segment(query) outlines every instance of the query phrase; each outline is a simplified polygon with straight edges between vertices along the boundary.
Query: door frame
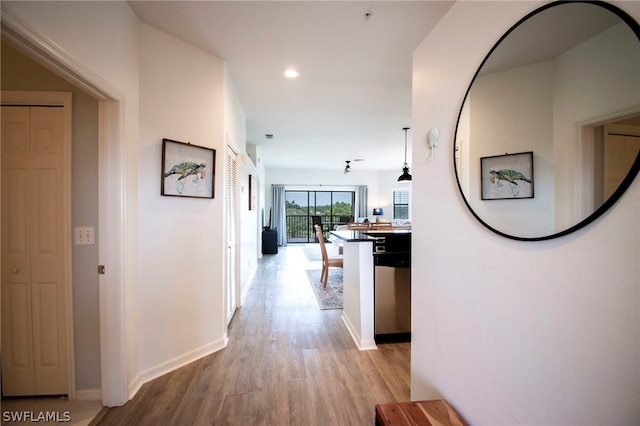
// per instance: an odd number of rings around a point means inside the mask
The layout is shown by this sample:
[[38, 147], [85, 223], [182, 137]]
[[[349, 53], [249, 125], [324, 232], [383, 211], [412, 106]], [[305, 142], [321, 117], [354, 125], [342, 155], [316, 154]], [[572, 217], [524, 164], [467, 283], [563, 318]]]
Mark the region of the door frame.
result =
[[[135, 349], [126, 343], [132, 339], [125, 332], [126, 316], [126, 284], [135, 277], [136, 266], [126, 259], [131, 250], [131, 241], [136, 242], [134, 229], [129, 229], [125, 238], [127, 219], [135, 213], [135, 207], [127, 203], [125, 187], [128, 180], [134, 180], [135, 176], [126, 173], [126, 158], [124, 142], [123, 109], [124, 95], [79, 63], [56, 44], [23, 22], [10, 11], [3, 8], [0, 15], [2, 38], [28, 56], [97, 99], [99, 103], [99, 159], [98, 196], [99, 202], [98, 247], [100, 265], [106, 265], [107, 273], [99, 276], [101, 368], [101, 395], [103, 406], [118, 406], [124, 404], [137, 389], [129, 389], [128, 383], [134, 383], [133, 378], [127, 376], [127, 365], [136, 362], [137, 354], [131, 352]], [[72, 387], [75, 395], [75, 380]]]
[[[594, 213], [594, 202], [596, 201], [592, 190], [584, 190], [584, 182], [593, 182], [596, 177], [596, 172], [594, 168], [595, 154], [594, 154], [596, 139], [595, 128], [599, 126], [604, 126], [607, 124], [640, 114], [640, 103], [629, 106], [586, 118], [577, 122], [578, 131], [578, 137], [577, 144], [578, 148], [577, 167], [577, 178], [575, 184], [575, 193], [577, 197], [577, 206], [573, 216], [580, 218], [587, 218]], [[599, 201], [600, 207], [608, 201], [606, 199]]]
[[[1, 91], [2, 104], [10, 104], [14, 106], [52, 106], [63, 107], [62, 131], [63, 159], [63, 185], [65, 189], [62, 196], [64, 231], [69, 236], [71, 231], [71, 184], [72, 150], [71, 142], [72, 120], [72, 94], [68, 92], [19, 91]], [[73, 316], [73, 285], [71, 264], [72, 260], [72, 242], [70, 237], [63, 241], [64, 262], [63, 268], [64, 280], [63, 278], [65, 311], [64, 313], [65, 323], [67, 362], [67, 386], [68, 398], [72, 400], [76, 398], [75, 363]]]

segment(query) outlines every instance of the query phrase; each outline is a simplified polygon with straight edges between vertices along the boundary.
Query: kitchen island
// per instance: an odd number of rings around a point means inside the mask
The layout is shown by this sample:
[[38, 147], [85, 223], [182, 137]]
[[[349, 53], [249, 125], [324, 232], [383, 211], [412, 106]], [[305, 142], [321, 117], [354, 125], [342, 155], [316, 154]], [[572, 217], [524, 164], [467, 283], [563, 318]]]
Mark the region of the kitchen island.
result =
[[332, 242], [342, 245], [343, 249], [343, 311], [342, 318], [359, 350], [368, 350], [377, 349], [374, 337], [374, 285], [373, 245], [374, 239], [360, 231], [331, 231], [329, 237]]
[[[343, 231], [330, 231], [329, 239], [334, 243], [342, 246], [343, 252], [343, 311], [342, 318], [354, 341], [360, 350], [366, 350], [377, 349], [376, 342], [376, 328], [375, 273], [375, 257], [379, 261], [381, 256], [390, 255], [384, 251], [395, 250], [395, 248], [384, 246], [385, 239], [388, 246], [392, 241], [405, 240], [410, 240], [410, 231], [403, 230], [389, 231], [357, 231], [345, 230]], [[410, 279], [408, 265], [404, 265], [407, 269], [406, 286], [410, 286]], [[409, 305], [404, 308], [410, 312], [410, 296], [406, 296]], [[405, 258], [409, 258], [411, 253], [406, 253]], [[404, 238], [396, 237], [400, 234], [404, 235]], [[410, 320], [409, 318], [408, 331], [410, 331]], [[389, 235], [396, 236], [393, 240]], [[411, 250], [409, 245], [406, 250]]]

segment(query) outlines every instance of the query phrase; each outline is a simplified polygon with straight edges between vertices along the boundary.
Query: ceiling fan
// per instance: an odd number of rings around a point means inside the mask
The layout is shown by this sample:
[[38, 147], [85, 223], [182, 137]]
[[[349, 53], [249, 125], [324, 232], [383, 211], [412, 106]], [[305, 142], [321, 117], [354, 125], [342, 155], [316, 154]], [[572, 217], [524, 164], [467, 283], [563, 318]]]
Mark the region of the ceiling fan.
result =
[[357, 162], [364, 161], [364, 159], [362, 158], [356, 158], [352, 160], [345, 160], [346, 164], [344, 171], [345, 174], [351, 172], [350, 162], [352, 161]]

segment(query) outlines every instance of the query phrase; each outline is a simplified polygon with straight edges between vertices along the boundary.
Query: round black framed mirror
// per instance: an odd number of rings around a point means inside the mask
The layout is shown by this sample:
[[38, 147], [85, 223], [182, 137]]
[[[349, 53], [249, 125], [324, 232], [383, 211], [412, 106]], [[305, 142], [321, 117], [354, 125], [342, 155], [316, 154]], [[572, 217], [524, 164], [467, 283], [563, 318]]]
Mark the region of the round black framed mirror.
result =
[[458, 117], [453, 152], [457, 183], [466, 204], [474, 216], [488, 229], [507, 238], [528, 241], [544, 240], [566, 235], [591, 223], [615, 203], [630, 185], [640, 169], [640, 25], [624, 11], [606, 2], [574, 1], [557, 1], [538, 8], [510, 28], [491, 49], [472, 79]]

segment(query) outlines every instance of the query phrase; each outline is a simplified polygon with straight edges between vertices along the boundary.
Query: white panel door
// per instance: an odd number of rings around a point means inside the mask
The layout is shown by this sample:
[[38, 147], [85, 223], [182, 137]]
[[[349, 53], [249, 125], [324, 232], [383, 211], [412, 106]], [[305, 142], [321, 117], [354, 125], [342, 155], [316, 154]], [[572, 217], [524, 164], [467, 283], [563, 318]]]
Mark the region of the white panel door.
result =
[[65, 270], [68, 261], [63, 239], [70, 237], [65, 218], [68, 213], [63, 201], [69, 190], [64, 181], [63, 107], [6, 107], [2, 106], [2, 376], [3, 396], [68, 394], [68, 367], [66, 313], [66, 290], [68, 285]]

